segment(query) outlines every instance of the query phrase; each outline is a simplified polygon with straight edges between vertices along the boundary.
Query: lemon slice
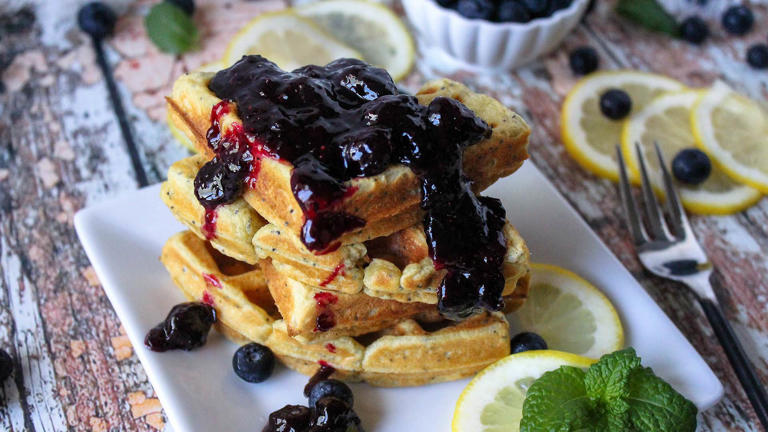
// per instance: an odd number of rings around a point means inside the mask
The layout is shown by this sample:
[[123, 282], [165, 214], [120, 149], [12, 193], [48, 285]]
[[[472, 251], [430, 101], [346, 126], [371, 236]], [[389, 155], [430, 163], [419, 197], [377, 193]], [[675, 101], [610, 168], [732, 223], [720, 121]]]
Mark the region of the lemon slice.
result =
[[366, 61], [378, 67], [386, 69], [396, 81], [404, 78], [414, 64], [415, 52], [413, 40], [404, 23], [388, 8], [380, 4], [361, 0], [327, 0], [312, 3], [296, 9], [297, 13], [312, 20], [329, 33], [361, 53]]
[[[639, 143], [644, 153], [653, 185], [659, 195], [664, 196], [663, 183], [653, 142], [658, 142], [670, 171], [672, 161], [676, 154], [683, 149], [696, 147], [696, 143], [690, 123], [691, 113], [697, 102], [704, 92], [689, 90], [687, 91], [667, 93], [655, 99], [625, 122], [622, 137], [623, 153], [633, 177], [640, 179], [639, 166], [634, 144]], [[706, 214], [728, 214], [741, 211], [757, 202], [761, 197], [760, 191], [735, 181], [715, 166], [708, 179], [698, 185], [689, 185], [675, 180], [683, 205], [692, 212]]]
[[299, 16], [290, 11], [281, 11], [261, 15], [253, 20], [237, 33], [230, 42], [223, 58], [224, 64], [231, 65], [244, 55], [259, 54], [274, 62], [284, 70], [292, 70], [308, 64], [324, 65], [338, 58], [345, 58], [350, 57], [362, 59], [362, 55], [357, 51], [339, 41], [310, 20]]
[[708, 154], [721, 169], [733, 179], [758, 189], [764, 193], [768, 193], [768, 112], [753, 101], [731, 90], [725, 83], [717, 82], [698, 102], [691, 116], [697, 145]]
[[591, 74], [577, 83], [567, 96], [563, 104], [561, 118], [562, 138], [568, 152], [586, 169], [597, 175], [618, 181], [618, 168], [614, 147], [620, 143], [623, 122], [609, 119], [602, 114], [599, 105], [600, 96], [609, 89], [617, 88], [626, 91], [632, 99], [632, 112], [637, 112], [655, 97], [666, 91], [679, 91], [685, 89], [684, 85], [668, 77], [636, 71], [610, 71]]
[[546, 372], [557, 369], [562, 366], [571, 366], [587, 369], [595, 360], [568, 353], [550, 350], [528, 351], [506, 357], [491, 365], [481, 372], [469, 383], [460, 396], [455, 409], [452, 424], [452, 432], [519, 432], [523, 404], [527, 390], [533, 382]]
[[592, 358], [597, 358], [622, 348], [624, 341], [623, 329], [617, 313], [610, 301], [594, 286], [573, 272], [553, 265], [543, 264], [532, 264], [531, 285], [528, 298], [521, 308], [508, 315], [512, 328], [536, 333], [544, 339], [550, 349], [568, 352]]

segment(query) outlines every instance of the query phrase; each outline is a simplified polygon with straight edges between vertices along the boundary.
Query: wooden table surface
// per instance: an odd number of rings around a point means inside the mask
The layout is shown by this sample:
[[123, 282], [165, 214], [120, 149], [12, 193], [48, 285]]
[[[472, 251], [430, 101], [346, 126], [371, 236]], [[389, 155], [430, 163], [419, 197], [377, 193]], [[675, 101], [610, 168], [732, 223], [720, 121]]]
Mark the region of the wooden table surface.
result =
[[[75, 15], [81, 0], [6, 0], [0, 3], [0, 328], [0, 346], [12, 353], [17, 368], [13, 377], [0, 386], [0, 431], [162, 431], [166, 421], [160, 404], [73, 230], [73, 214], [80, 209], [137, 188], [135, 176], [90, 40], [77, 29]], [[566, 52], [585, 43], [599, 49], [603, 69], [634, 68], [664, 73], [693, 86], [705, 86], [720, 78], [758, 101], [768, 100], [768, 72], [751, 70], [743, 61], [746, 46], [768, 36], [768, 1], [753, 2], [757, 28], [744, 38], [725, 37], [716, 20], [724, 6], [735, 2], [712, 0], [703, 8], [688, 0], [668, 0], [666, 6], [682, 16], [695, 11], [710, 17], [714, 36], [701, 48], [647, 32], [618, 19], [611, 11], [612, 1], [604, 0], [557, 52], [512, 74], [483, 77], [460, 71], [451, 76], [493, 95], [522, 114], [532, 125], [532, 159], [637, 278], [703, 356], [725, 386], [725, 398], [700, 416], [700, 431], [761, 430], [747, 400], [695, 299], [677, 286], [643, 272], [623, 228], [614, 185], [581, 169], [565, 152], [559, 137], [559, 106], [574, 80], [567, 66]], [[286, 7], [282, 0], [240, 1], [198, 0], [197, 22], [204, 38], [199, 51], [178, 57], [161, 54], [146, 40], [141, 18], [154, 1], [111, 1], [122, 17], [106, 49], [138, 143], [142, 163], [151, 183], [163, 181], [168, 165], [187, 154], [172, 138], [164, 122], [164, 98], [177, 75], [217, 58], [228, 38], [249, 19], [265, 11]], [[692, 217], [694, 229], [718, 271], [714, 277], [725, 312], [739, 334], [764, 383], [768, 380], [768, 199], [742, 213], [723, 217]], [[403, 85], [414, 90], [434, 72], [422, 61]]]

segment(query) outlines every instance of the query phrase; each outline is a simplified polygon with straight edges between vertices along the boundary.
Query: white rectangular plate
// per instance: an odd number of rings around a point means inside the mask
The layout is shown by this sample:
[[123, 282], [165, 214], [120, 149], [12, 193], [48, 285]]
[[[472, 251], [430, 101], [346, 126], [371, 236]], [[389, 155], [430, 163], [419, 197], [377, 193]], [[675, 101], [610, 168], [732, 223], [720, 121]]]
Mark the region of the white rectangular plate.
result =
[[[267, 414], [287, 404], [307, 404], [301, 393], [308, 378], [283, 367], [278, 368], [272, 378], [262, 384], [249, 384], [237, 378], [231, 368], [231, 357], [237, 346], [214, 332], [204, 348], [191, 352], [152, 353], [143, 346], [145, 332], [164, 318], [172, 306], [185, 300], [158, 260], [164, 241], [174, 233], [184, 229], [174, 218], [159, 198], [159, 189], [156, 185], [80, 211], [74, 219], [78, 235], [152, 383], [172, 425], [177, 432], [225, 432], [258, 431], [265, 424]], [[720, 400], [724, 389], [709, 367], [658, 306], [533, 164], [529, 162], [519, 172], [496, 183], [485, 194], [501, 198], [508, 212], [508, 217], [527, 241], [534, 261], [556, 264], [575, 271], [603, 290], [617, 308], [624, 324], [627, 345], [635, 347], [645, 363], [703, 410]], [[449, 431], [454, 404], [468, 380], [455, 382], [412, 388], [382, 389], [363, 384], [353, 385], [355, 407], [368, 431]]]

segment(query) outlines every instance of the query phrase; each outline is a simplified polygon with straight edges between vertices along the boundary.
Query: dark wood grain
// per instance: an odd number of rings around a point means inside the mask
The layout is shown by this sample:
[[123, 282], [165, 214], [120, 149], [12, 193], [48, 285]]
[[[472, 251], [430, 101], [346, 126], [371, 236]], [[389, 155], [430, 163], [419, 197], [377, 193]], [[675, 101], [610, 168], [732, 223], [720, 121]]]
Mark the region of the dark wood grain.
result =
[[[80, 1], [13, 1], [0, 4], [0, 286], [0, 345], [14, 356], [18, 372], [0, 387], [0, 431], [144, 431], [164, 429], [162, 409], [73, 231], [72, 218], [77, 209], [135, 188], [135, 177], [88, 40], [77, 30], [73, 16]], [[745, 46], [768, 35], [768, 4], [754, 1], [757, 28], [744, 39], [725, 37], [715, 21], [725, 1], [711, 0], [702, 13], [712, 18], [713, 39], [702, 47], [695, 47], [627, 25], [610, 12], [612, 1], [606, 0], [553, 54], [514, 73], [489, 78], [459, 71], [452, 76], [495, 96], [524, 115], [532, 124], [531, 158], [662, 307], [712, 367], [727, 389], [723, 401], [700, 415], [700, 431], [758, 431], [751, 408], [695, 299], [676, 285], [654, 278], [643, 271], [623, 228], [614, 184], [586, 172], [569, 157], [560, 142], [559, 108], [564, 96], [575, 80], [568, 69], [566, 55], [570, 49], [586, 43], [599, 49], [603, 68], [635, 68], [664, 73], [693, 86], [704, 86], [720, 78], [759, 101], [768, 100], [768, 73], [749, 70], [743, 62]], [[161, 181], [169, 164], [185, 154], [172, 139], [164, 123], [163, 98], [177, 74], [218, 58], [223, 43], [248, 19], [262, 12], [285, 7], [282, 0], [267, 0], [258, 2], [199, 0], [196, 18], [204, 36], [200, 51], [177, 58], [160, 53], [146, 40], [140, 18], [153, 1], [115, 2], [122, 16], [107, 49], [150, 182]], [[768, 379], [768, 199], [741, 214], [722, 217], [693, 217], [694, 228], [717, 269], [716, 288], [726, 313], [765, 384]], [[436, 73], [422, 63], [404, 84], [413, 89]], [[682, 15], [691, 10], [693, 1], [671, 0], [665, 4]]]

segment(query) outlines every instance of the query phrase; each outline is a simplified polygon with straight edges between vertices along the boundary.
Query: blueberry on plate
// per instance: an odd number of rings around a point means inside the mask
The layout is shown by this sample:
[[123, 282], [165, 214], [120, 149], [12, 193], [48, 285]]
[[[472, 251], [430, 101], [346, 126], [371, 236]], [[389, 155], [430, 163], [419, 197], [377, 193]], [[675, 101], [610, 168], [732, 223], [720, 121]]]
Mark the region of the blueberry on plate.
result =
[[683, 183], [694, 185], [700, 184], [708, 178], [712, 169], [712, 165], [710, 159], [705, 153], [698, 149], [691, 148], [682, 150], [675, 156], [672, 162], [672, 171], [675, 178]]
[[531, 17], [527, 9], [517, 0], [503, 0], [498, 4], [496, 19], [500, 22], [508, 22], [525, 23], [530, 21]]
[[79, 9], [77, 18], [80, 29], [91, 36], [98, 39], [104, 38], [113, 32], [117, 17], [113, 10], [108, 6], [101, 2], [92, 2], [86, 4]]
[[0, 384], [10, 377], [13, 371], [14, 367], [13, 361], [10, 355], [4, 350], [0, 349]]
[[306, 431], [309, 429], [312, 417], [312, 411], [307, 407], [299, 405], [287, 405], [282, 408], [274, 412], [269, 415], [267, 425], [264, 427], [263, 432], [297, 432]]
[[536, 333], [530, 332], [523, 332], [514, 336], [511, 340], [511, 354], [514, 354], [526, 351], [535, 350], [546, 350], [548, 347], [544, 339]]
[[458, 0], [456, 7], [457, 12], [468, 19], [478, 19], [489, 20], [493, 17], [495, 10], [495, 3], [491, 0]]
[[548, 10], [549, 6], [549, 0], [519, 0], [532, 16], [536, 17], [540, 17], [545, 16]]
[[240, 347], [234, 354], [232, 362], [233, 368], [236, 374], [242, 379], [251, 383], [259, 383], [268, 379], [271, 375], [274, 369], [275, 363], [274, 353], [267, 347], [257, 343], [250, 343]]
[[629, 95], [625, 91], [618, 89], [611, 89], [603, 93], [600, 99], [600, 108], [602, 113], [607, 117], [614, 120], [619, 120], [625, 118], [630, 113], [632, 106], [632, 101]]
[[195, 4], [194, 0], [165, 0], [165, 1], [174, 5], [182, 9], [185, 13], [189, 15], [193, 15], [195, 8]]
[[683, 39], [693, 44], [701, 44], [709, 35], [709, 29], [707, 23], [697, 16], [693, 16], [685, 19], [680, 26], [680, 34]]
[[755, 44], [750, 47], [747, 52], [747, 63], [752, 67], [756, 69], [764, 69], [768, 68], [768, 45], [764, 44]]
[[754, 22], [754, 16], [752, 11], [746, 7], [741, 5], [737, 5], [728, 8], [722, 16], [722, 25], [728, 33], [735, 35], [744, 35], [750, 31]]
[[583, 46], [572, 51], [569, 56], [569, 64], [574, 75], [586, 75], [597, 70], [599, 63], [599, 58], [597, 52], [594, 48], [587, 46]]
[[314, 407], [314, 415], [311, 422], [309, 431], [314, 432], [362, 432], [361, 422], [358, 416], [349, 404], [339, 399], [332, 396], [327, 396], [320, 399]]
[[354, 398], [351, 389], [344, 383], [338, 380], [332, 379], [320, 381], [311, 388], [308, 399], [309, 399], [309, 407], [315, 407], [318, 401], [322, 398], [330, 396], [341, 400], [348, 404], [351, 408], [354, 404]]

